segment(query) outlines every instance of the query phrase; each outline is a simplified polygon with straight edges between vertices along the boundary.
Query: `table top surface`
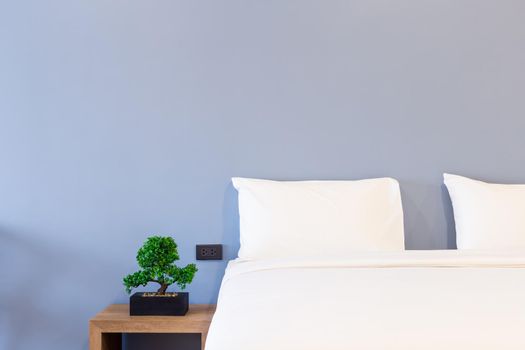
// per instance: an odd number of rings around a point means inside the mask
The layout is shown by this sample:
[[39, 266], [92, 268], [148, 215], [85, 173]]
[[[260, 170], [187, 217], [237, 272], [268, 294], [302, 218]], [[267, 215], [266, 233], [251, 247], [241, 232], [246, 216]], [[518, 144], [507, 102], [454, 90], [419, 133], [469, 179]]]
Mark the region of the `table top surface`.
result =
[[215, 304], [190, 304], [188, 313], [184, 316], [129, 316], [129, 304], [114, 304], [109, 306], [90, 320], [90, 324], [99, 328], [103, 331], [112, 332], [182, 332], [195, 333], [207, 331], [215, 310]]

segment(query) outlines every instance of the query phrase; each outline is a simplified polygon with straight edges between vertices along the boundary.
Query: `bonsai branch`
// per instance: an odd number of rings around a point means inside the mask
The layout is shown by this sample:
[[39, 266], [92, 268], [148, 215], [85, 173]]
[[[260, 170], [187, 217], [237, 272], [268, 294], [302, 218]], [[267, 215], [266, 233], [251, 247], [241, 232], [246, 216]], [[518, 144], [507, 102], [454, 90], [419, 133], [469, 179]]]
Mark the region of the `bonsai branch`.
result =
[[161, 286], [157, 291], [158, 294], [163, 295], [165, 294], [167, 289], [169, 285], [165, 283], [161, 283]]

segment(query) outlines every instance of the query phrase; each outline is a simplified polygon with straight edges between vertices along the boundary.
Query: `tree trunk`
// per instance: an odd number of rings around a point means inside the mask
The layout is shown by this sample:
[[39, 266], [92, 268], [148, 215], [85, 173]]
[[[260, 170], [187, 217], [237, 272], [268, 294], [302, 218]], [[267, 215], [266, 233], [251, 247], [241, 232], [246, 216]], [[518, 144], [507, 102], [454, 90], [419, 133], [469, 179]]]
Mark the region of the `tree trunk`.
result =
[[161, 295], [164, 295], [165, 294], [167, 289], [169, 285], [167, 284], [161, 284], [161, 286], [158, 290], [157, 293]]

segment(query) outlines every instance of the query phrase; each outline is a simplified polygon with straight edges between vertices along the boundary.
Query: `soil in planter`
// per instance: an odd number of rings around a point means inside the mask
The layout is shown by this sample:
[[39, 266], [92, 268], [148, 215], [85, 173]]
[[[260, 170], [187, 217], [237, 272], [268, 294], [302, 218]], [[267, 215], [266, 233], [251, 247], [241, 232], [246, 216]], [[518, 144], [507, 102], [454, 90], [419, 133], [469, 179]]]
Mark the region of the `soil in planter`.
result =
[[174, 292], [167, 292], [163, 294], [162, 294], [155, 292], [144, 292], [142, 295], [142, 297], [177, 297], [178, 295], [178, 293]]

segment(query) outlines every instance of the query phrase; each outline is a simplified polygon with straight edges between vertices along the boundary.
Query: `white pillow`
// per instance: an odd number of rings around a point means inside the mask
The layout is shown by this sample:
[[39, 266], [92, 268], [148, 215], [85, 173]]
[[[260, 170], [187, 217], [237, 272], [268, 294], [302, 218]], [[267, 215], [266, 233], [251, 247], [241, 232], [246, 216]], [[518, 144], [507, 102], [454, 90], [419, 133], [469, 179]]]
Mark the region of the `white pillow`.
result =
[[398, 181], [390, 178], [372, 179], [356, 181], [276, 181], [241, 178], [233, 178], [232, 183], [239, 193], [240, 233], [239, 258], [257, 258], [303, 256], [336, 256], [343, 255], [356, 251], [398, 251], [404, 249], [403, 214]]
[[525, 249], [525, 185], [514, 185], [492, 184], [479, 181], [456, 175], [444, 174], [444, 181], [447, 187], [452, 201], [456, 228], [457, 249]]

